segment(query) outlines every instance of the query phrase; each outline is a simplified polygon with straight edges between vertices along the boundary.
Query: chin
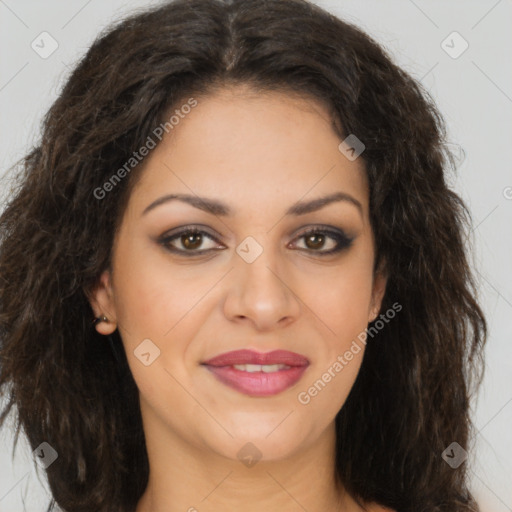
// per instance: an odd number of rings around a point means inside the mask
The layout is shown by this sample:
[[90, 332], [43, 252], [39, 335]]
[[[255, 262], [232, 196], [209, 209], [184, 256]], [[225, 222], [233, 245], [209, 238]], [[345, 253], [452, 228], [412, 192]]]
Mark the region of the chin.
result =
[[307, 443], [307, 436], [302, 426], [285, 425], [293, 415], [283, 421], [291, 411], [280, 415], [279, 421], [261, 421], [261, 414], [249, 423], [245, 423], [231, 426], [228, 430], [232, 434], [233, 438], [228, 435], [218, 436], [216, 440], [209, 443], [213, 450], [227, 458], [241, 460], [245, 456], [252, 456], [264, 461], [282, 460], [290, 457], [299, 451], [304, 450]]

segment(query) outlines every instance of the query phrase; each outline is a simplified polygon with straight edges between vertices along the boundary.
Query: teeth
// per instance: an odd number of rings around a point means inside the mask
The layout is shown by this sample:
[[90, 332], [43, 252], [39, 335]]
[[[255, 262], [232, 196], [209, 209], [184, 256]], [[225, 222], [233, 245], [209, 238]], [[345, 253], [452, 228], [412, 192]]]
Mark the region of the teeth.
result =
[[290, 366], [283, 364], [266, 365], [248, 364], [244, 364], [242, 365], [233, 365], [233, 369], [234, 368], [241, 371], [250, 372], [248, 373], [260, 372], [269, 373], [278, 371], [284, 369], [289, 369]]

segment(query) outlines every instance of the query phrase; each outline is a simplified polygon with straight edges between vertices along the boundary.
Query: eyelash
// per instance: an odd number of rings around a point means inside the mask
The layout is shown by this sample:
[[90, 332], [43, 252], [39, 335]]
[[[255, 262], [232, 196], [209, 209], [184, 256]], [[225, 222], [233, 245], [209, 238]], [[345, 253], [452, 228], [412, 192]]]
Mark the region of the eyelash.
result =
[[[213, 235], [204, 230], [200, 229], [196, 226], [185, 226], [175, 233], [160, 237], [159, 242], [165, 249], [172, 253], [187, 257], [191, 257], [200, 256], [209, 252], [220, 249], [216, 248], [200, 250], [189, 250], [177, 249], [169, 244], [184, 235], [192, 234], [193, 235], [204, 235], [217, 243], [220, 243]], [[298, 249], [302, 251], [312, 252], [321, 256], [326, 256], [338, 253], [349, 248], [354, 240], [341, 231], [337, 231], [319, 226], [300, 233], [295, 239], [304, 239], [312, 235], [319, 234], [326, 235], [336, 241], [336, 247], [327, 251], [308, 249]]]

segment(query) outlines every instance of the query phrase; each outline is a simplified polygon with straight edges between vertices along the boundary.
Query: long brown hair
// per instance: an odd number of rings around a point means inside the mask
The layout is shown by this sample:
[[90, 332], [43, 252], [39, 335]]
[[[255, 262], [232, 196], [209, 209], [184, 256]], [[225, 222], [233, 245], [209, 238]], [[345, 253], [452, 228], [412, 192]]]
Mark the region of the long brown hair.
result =
[[8, 397], [0, 424], [14, 405], [17, 412], [17, 437], [21, 426], [33, 448], [46, 440], [60, 456], [46, 471], [55, 502], [67, 512], [133, 512], [146, 486], [149, 469], [136, 387], [116, 330], [107, 344], [91, 325], [92, 311], [86, 297], [102, 272], [109, 267], [112, 243], [133, 184], [142, 170], [139, 164], [101, 199], [94, 195], [183, 100], [192, 96], [198, 98], [229, 84], [248, 84], [256, 91], [277, 90], [295, 92], [328, 105], [340, 140], [353, 133], [365, 144], [364, 159], [370, 190], [370, 214], [377, 247], [375, 267], [384, 263], [389, 277], [382, 311], [401, 303], [403, 310], [368, 342], [361, 369], [348, 398], [336, 418], [336, 475], [355, 499], [380, 503], [401, 512], [479, 511], [467, 486], [466, 462], [454, 470], [440, 455], [454, 441], [468, 451], [472, 427], [468, 403], [483, 375], [482, 350], [486, 337], [486, 322], [476, 299], [476, 288], [468, 260], [469, 213], [458, 195], [447, 186], [446, 175], [456, 164], [447, 148], [444, 124], [432, 99], [419, 83], [395, 65], [389, 55], [364, 32], [304, 0], [176, 0], [128, 18], [102, 34], [79, 63], [44, 119], [41, 141], [20, 163], [16, 186], [0, 219], [0, 385]]

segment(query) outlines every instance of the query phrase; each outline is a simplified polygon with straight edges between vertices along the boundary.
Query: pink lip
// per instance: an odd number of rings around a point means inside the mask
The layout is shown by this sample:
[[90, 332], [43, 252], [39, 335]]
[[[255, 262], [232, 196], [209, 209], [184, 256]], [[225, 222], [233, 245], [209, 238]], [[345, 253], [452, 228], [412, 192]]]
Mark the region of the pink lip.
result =
[[243, 349], [224, 353], [205, 361], [203, 364], [216, 367], [237, 365], [244, 364], [273, 365], [271, 364], [285, 364], [289, 366], [308, 366], [309, 360], [303, 356], [293, 352], [282, 350], [277, 350], [265, 353], [261, 353], [251, 350]]
[[[294, 385], [302, 376], [309, 364], [309, 360], [303, 356], [289, 351], [279, 350], [263, 353], [243, 349], [222, 354], [203, 363], [219, 380], [228, 386], [242, 393], [252, 396], [269, 396], [277, 394]], [[274, 372], [266, 373], [261, 371], [251, 373], [236, 369], [232, 366], [243, 364], [252, 364], [263, 365], [284, 364], [291, 367], [287, 369], [282, 369]]]

